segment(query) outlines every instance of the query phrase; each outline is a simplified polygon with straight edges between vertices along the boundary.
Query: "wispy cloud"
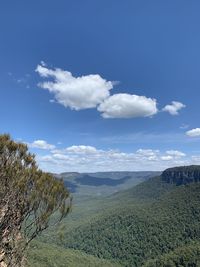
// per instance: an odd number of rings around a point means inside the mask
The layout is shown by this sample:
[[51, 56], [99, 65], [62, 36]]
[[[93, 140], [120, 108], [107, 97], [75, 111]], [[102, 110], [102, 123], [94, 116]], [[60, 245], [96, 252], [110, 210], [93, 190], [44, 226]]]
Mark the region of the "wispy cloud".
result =
[[29, 84], [31, 79], [31, 75], [29, 74], [28, 73], [23, 75], [19, 77], [16, 77], [12, 72], [8, 72], [8, 75], [14, 82], [15, 83], [28, 89], [29, 87], [30, 89], [30, 84]]
[[48, 143], [44, 140], [36, 140], [31, 143], [27, 143], [29, 147], [34, 148], [36, 148], [46, 150], [50, 150], [55, 149], [55, 145], [50, 144]]
[[185, 130], [183, 129], [188, 129], [189, 127], [189, 125], [184, 123], [178, 128]]

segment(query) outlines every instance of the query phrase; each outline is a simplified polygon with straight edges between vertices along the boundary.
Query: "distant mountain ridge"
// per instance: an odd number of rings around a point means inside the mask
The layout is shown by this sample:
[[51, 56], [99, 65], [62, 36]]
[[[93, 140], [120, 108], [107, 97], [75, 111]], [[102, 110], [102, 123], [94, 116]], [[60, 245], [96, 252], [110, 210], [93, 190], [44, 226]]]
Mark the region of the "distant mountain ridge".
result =
[[130, 176], [126, 176], [122, 178], [118, 179], [106, 178], [101, 178], [93, 176], [86, 174], [81, 177], [75, 179], [76, 182], [80, 184], [94, 186], [99, 186], [104, 185], [111, 186], [115, 186], [119, 184], [123, 184], [126, 181], [132, 177]]
[[70, 189], [71, 193], [75, 193], [81, 195], [110, 195], [116, 192], [127, 189], [139, 183], [149, 179], [149, 178], [160, 174], [160, 172], [142, 171], [143, 172], [119, 171], [114, 172], [100, 172], [90, 173], [68, 172], [61, 173], [54, 175], [58, 178], [63, 178], [65, 185]]

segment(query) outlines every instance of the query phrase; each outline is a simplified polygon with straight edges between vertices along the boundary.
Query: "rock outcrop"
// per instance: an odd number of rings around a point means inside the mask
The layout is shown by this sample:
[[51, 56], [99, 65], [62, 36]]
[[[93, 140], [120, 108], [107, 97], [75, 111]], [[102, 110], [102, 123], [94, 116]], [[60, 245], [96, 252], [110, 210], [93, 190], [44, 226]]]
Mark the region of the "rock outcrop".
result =
[[178, 185], [186, 184], [194, 182], [200, 182], [200, 166], [198, 165], [190, 165], [192, 166], [187, 166], [171, 168], [167, 169], [163, 172], [161, 176], [163, 181], [167, 182], [168, 183], [172, 183]]

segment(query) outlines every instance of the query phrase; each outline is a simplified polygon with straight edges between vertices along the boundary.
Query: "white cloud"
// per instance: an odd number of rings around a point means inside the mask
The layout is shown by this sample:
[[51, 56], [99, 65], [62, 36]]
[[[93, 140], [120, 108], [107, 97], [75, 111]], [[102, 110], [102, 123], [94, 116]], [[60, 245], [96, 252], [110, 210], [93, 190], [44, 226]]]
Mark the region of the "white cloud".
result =
[[[37, 66], [36, 71], [42, 78], [46, 78], [46, 81], [39, 83], [40, 87], [47, 90], [54, 95], [55, 99], [50, 99], [50, 103], [56, 102], [64, 106], [73, 110], [77, 110], [92, 108], [96, 108], [101, 114], [103, 118], [126, 118], [147, 117], [151, 117], [158, 112], [156, 99], [132, 94], [124, 93], [115, 94], [111, 96], [109, 91], [119, 82], [107, 81], [98, 74], [93, 74], [77, 77], [73, 76], [71, 72], [63, 70], [59, 68], [52, 69], [47, 67], [47, 66], [42, 60], [41, 63]], [[161, 111], [169, 112], [172, 115], [178, 115], [180, 110], [186, 106], [182, 103], [177, 101], [172, 101], [171, 104], [166, 105]], [[181, 128], [187, 128], [184, 124]]]
[[36, 140], [32, 143], [28, 143], [29, 147], [42, 149], [46, 150], [50, 150], [55, 149], [55, 146], [51, 144], [49, 144], [44, 140]]
[[163, 156], [161, 156], [161, 160], [166, 161], [168, 161], [173, 160], [173, 156], [167, 155]]
[[137, 157], [141, 159], [143, 158], [144, 162], [145, 160], [152, 161], [156, 161], [158, 160], [159, 150], [145, 149], [138, 149], [136, 152]]
[[66, 151], [72, 153], [89, 154], [93, 154], [97, 152], [97, 149], [95, 147], [91, 146], [80, 145], [78, 146], [73, 145], [73, 146], [66, 148]]
[[111, 96], [104, 100], [105, 101], [98, 106], [98, 111], [102, 112], [102, 116], [105, 118], [125, 118], [144, 117], [149, 117], [157, 113], [158, 111], [156, 105], [156, 100], [151, 98], [147, 98], [146, 96], [142, 96], [126, 94], [122, 93], [124, 94], [116, 94]]
[[109, 91], [113, 88], [113, 84], [111, 81], [107, 81], [97, 74], [93, 74], [79, 77], [74, 77], [71, 72], [62, 70], [58, 68], [54, 69], [48, 69], [42, 62], [40, 66], [39, 64], [36, 69], [40, 76], [44, 78], [49, 78], [50, 80], [40, 83], [39, 86], [44, 89], [48, 89], [52, 93], [53, 93], [57, 102], [61, 104], [66, 107], [76, 110], [78, 110], [90, 108], [94, 108], [110, 95]]
[[53, 158], [60, 160], [68, 160], [71, 158], [67, 155], [59, 154], [53, 154]]
[[178, 160], [182, 159], [181, 158], [186, 156], [186, 154], [180, 151], [176, 150], [168, 150], [167, 152], [166, 150], [166, 155], [161, 155], [161, 157], [160, 157], [162, 161], [170, 161], [174, 162], [175, 165], [176, 165], [175, 163], [177, 162], [178, 165], [179, 163], [177, 161]]
[[179, 114], [179, 110], [181, 110], [181, 109], [186, 107], [187, 106], [183, 104], [183, 103], [175, 101], [172, 101], [171, 104], [166, 105], [162, 110], [166, 112], [168, 112], [172, 115], [177, 115]]
[[169, 150], [165, 152], [167, 153], [166, 154], [170, 155], [171, 156], [178, 157], [182, 157], [186, 156], [186, 154], [180, 151], [176, 150]]
[[186, 132], [186, 136], [187, 135], [190, 137], [199, 137], [200, 135], [200, 128], [196, 128], [191, 130], [190, 130]]
[[136, 151], [139, 155], [140, 154], [144, 156], [154, 156], [159, 153], [159, 150], [145, 149], [139, 149]]
[[118, 150], [112, 150], [110, 149], [106, 150], [98, 149], [94, 146], [80, 145], [74, 145], [69, 147], [60, 149], [54, 149], [50, 151], [47, 155], [37, 157], [40, 167], [45, 170], [55, 172], [73, 171], [86, 172], [109, 171], [120, 171], [125, 170], [130, 171], [159, 170], [163, 170], [169, 167], [180, 165], [186, 165], [192, 163], [192, 159], [188, 160], [185, 153], [177, 150], [168, 150], [163, 153], [157, 149], [145, 149], [141, 148], [135, 151], [131, 152], [125, 152]]

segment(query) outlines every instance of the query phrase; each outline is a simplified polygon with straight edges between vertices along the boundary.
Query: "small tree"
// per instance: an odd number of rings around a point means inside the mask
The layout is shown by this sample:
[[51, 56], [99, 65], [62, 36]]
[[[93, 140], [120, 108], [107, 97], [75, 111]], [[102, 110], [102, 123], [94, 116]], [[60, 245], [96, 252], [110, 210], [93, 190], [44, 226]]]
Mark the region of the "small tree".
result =
[[23, 266], [24, 251], [30, 241], [36, 237], [41, 232], [48, 227], [53, 214], [55, 214], [52, 222], [56, 223], [63, 219], [69, 212], [71, 207], [71, 198], [69, 192], [65, 187], [63, 181], [56, 179], [50, 174], [39, 170], [36, 164], [35, 158], [33, 154], [29, 153], [26, 145], [22, 143], [17, 143], [12, 140], [9, 135], [0, 135], [0, 266]]

